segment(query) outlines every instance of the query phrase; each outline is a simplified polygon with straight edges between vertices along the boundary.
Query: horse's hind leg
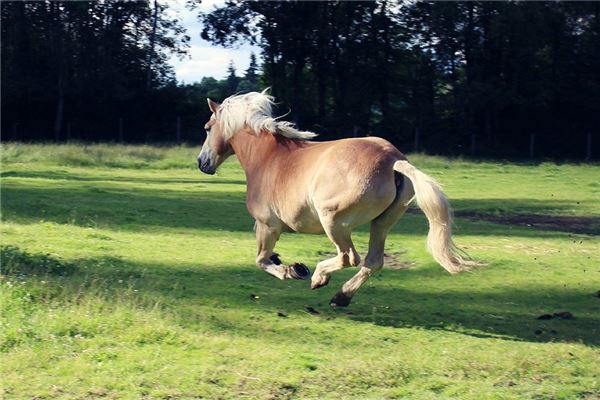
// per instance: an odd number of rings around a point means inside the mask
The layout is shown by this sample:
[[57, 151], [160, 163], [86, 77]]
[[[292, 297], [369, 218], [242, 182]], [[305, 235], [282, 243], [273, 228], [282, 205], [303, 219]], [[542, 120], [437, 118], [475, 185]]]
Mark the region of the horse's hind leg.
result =
[[329, 239], [336, 245], [337, 255], [329, 259], [319, 262], [311, 279], [311, 288], [314, 289], [327, 285], [329, 281], [331, 273], [350, 266], [357, 266], [360, 262], [360, 256], [356, 251], [351, 238], [351, 232], [340, 224], [331, 223], [329, 224], [324, 224], [324, 228]]
[[414, 194], [414, 190], [411, 183], [408, 179], [404, 179], [404, 184], [399, 185], [398, 191], [399, 193], [394, 201], [381, 215], [371, 222], [369, 249], [363, 265], [364, 265], [353, 277], [344, 284], [342, 288], [330, 301], [330, 306], [345, 306], [349, 305], [353, 296], [368, 279], [373, 274], [378, 271], [383, 267], [384, 259], [384, 251], [385, 241], [389, 231], [407, 209]]

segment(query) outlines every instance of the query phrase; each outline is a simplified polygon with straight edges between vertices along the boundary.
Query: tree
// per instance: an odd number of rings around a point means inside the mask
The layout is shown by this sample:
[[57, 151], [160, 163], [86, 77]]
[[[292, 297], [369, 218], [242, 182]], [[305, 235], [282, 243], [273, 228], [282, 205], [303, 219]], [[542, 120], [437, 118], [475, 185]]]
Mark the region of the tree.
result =
[[228, 71], [227, 80], [227, 87], [228, 91], [232, 94], [236, 93], [238, 85], [240, 81], [239, 77], [236, 74], [236, 69], [234, 64], [232, 60], [231, 60], [228, 66], [227, 73]]
[[[178, 22], [167, 17], [165, 11], [167, 6], [155, 4], [153, 11], [148, 2], [93, 2], [38, 1], [34, 2], [1, 2], [2, 32], [2, 86], [3, 90], [2, 113], [2, 129], [5, 133], [12, 126], [18, 126], [21, 131], [35, 132], [34, 138], [65, 138], [65, 121], [70, 127], [75, 126], [80, 138], [110, 139], [106, 132], [114, 132], [117, 119], [125, 114], [133, 115], [147, 113], [139, 107], [139, 98], [149, 89], [156, 90], [174, 81], [172, 68], [167, 62], [170, 53], [185, 54], [189, 39], [184, 29]], [[149, 79], [148, 71], [152, 71], [153, 79]], [[155, 107], [152, 102], [147, 107]]]
[[253, 51], [252, 53], [251, 51], [250, 58], [250, 62], [245, 74], [245, 78], [249, 83], [253, 85], [257, 85], [258, 83], [258, 71], [259, 69], [256, 56]]

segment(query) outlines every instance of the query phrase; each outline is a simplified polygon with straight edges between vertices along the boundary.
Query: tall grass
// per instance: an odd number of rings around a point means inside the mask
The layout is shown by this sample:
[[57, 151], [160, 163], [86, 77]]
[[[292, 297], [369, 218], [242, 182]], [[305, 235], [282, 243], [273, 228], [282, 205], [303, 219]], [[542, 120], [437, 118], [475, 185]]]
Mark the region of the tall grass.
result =
[[82, 167], [102, 167], [144, 169], [148, 168], [159, 169], [196, 168], [196, 158], [199, 148], [184, 145], [176, 146], [134, 145], [112, 144], [108, 143], [102, 144], [85, 144], [79, 143], [57, 144], [25, 144], [8, 142], [0, 144], [0, 160], [2, 164], [13, 163], [38, 164], [61, 166]]

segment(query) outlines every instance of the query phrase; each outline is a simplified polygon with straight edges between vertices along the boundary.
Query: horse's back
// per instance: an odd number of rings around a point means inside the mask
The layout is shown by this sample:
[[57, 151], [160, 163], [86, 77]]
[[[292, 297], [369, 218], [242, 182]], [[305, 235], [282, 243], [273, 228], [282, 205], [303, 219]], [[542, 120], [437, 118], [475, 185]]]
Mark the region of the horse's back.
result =
[[360, 225], [377, 217], [392, 203], [396, 195], [396, 189], [393, 166], [394, 162], [400, 159], [405, 159], [404, 155], [390, 143], [382, 138], [369, 137], [346, 139], [330, 142], [330, 146], [318, 157], [318, 166], [314, 173], [310, 188], [314, 205], [321, 216], [325, 215], [352, 226]]
[[321, 184], [325, 181], [342, 181], [355, 187], [359, 190], [367, 189], [371, 183], [379, 183], [372, 180], [393, 178], [393, 164], [398, 160], [406, 159], [403, 154], [390, 143], [384, 139], [375, 137], [344, 139], [325, 143], [326, 147], [312, 157], [312, 162], [316, 165], [314, 179], [321, 180]]
[[272, 186], [271, 201], [278, 217], [292, 230], [308, 233], [319, 233], [323, 231], [323, 225], [332, 224], [341, 224], [350, 228], [370, 221], [380, 215], [394, 200], [396, 193], [393, 165], [395, 161], [406, 158], [393, 145], [381, 138], [370, 137], [346, 139], [326, 142], [305, 142], [302, 146], [285, 153], [282, 152], [277, 174], [276, 184]]

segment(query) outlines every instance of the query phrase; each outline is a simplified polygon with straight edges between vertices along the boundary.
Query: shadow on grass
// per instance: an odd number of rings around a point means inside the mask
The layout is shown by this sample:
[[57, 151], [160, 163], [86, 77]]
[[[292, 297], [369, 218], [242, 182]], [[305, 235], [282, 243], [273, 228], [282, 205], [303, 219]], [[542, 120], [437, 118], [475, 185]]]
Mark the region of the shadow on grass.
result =
[[[82, 286], [82, 282], [105, 282], [105, 301], [120, 301], [120, 293], [126, 286], [135, 287], [139, 296], [148, 300], [147, 306], [152, 307], [158, 302], [164, 305], [165, 311], [174, 310], [180, 324], [184, 326], [220, 331], [243, 336], [273, 335], [291, 340], [310, 333], [313, 323], [363, 323], [398, 328], [416, 328], [457, 333], [482, 338], [536, 342], [578, 342], [594, 346], [600, 345], [600, 317], [596, 311], [600, 300], [584, 290], [554, 285], [520, 288], [504, 286], [485, 292], [477, 289], [477, 275], [466, 277], [475, 281], [466, 288], [453, 286], [452, 277], [436, 273], [428, 268], [405, 271], [387, 271], [375, 277], [357, 295], [353, 304], [348, 308], [331, 309], [327, 303], [343, 281], [349, 278], [356, 270], [344, 271], [335, 276], [335, 283], [317, 291], [310, 291], [308, 281], [280, 281], [252, 267], [206, 266], [174, 268], [163, 264], [137, 264], [114, 258], [82, 259], [74, 263], [77, 267], [70, 275], [57, 278], [61, 288], [59, 301], [68, 301], [69, 286], [74, 297], [82, 295], [82, 291], [95, 289], [88, 286]], [[49, 278], [41, 266], [42, 274], [37, 275], [31, 265], [21, 265], [23, 260], [37, 259], [35, 255], [12, 257], [21, 263], [13, 264], [13, 271], [32, 280]], [[537, 320], [538, 315], [567, 310], [575, 316], [571, 319]], [[297, 324], [278, 324], [274, 321], [287, 315], [301, 319], [302, 333]], [[243, 314], [233, 318], [227, 314], [228, 310]], [[52, 285], [43, 285], [40, 290], [51, 290]], [[307, 307], [311, 307], [317, 312], [307, 312]], [[48, 298], [48, 295], [40, 295], [35, 298]], [[270, 329], [277, 324], [277, 330]]]
[[246, 211], [245, 202], [245, 194], [240, 192], [211, 191], [200, 188], [197, 192], [185, 191], [167, 191], [153, 190], [137, 187], [130, 189], [98, 186], [59, 187], [35, 187], [11, 185], [4, 184], [2, 190], [2, 204], [3, 220], [21, 223], [35, 223], [41, 220], [87, 227], [111, 228], [121, 230], [144, 231], [151, 227], [162, 228], [176, 228], [205, 229], [231, 231], [252, 231], [253, 221]]
[[[3, 220], [21, 223], [36, 223], [41, 220], [87, 227], [115, 228], [121, 230], [142, 231], [152, 227], [162, 227], [251, 232], [254, 222], [246, 210], [244, 193], [240, 191], [210, 190], [206, 188], [219, 182], [205, 183], [196, 190], [162, 190], [137, 186], [133, 183], [131, 189], [102, 185], [101, 181], [94, 184], [57, 184], [51, 187], [47, 186], [22, 185], [14, 182], [4, 182], [1, 193]], [[512, 209], [535, 214], [545, 213], [558, 214], [573, 207], [572, 201], [543, 201], [527, 199], [469, 199], [454, 202], [458, 210], [475, 210], [480, 214], [510, 213]], [[460, 220], [458, 234], [489, 236], [552, 237], [565, 237], [563, 233], [556, 231], [548, 231], [516, 225], [503, 225], [483, 222]], [[427, 223], [420, 212], [416, 215], [407, 215], [400, 220], [395, 229], [404, 233], [426, 235]], [[566, 224], [563, 232], [570, 232]], [[358, 229], [365, 231], [368, 225]]]

